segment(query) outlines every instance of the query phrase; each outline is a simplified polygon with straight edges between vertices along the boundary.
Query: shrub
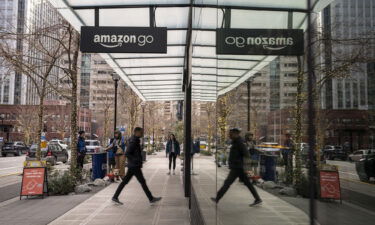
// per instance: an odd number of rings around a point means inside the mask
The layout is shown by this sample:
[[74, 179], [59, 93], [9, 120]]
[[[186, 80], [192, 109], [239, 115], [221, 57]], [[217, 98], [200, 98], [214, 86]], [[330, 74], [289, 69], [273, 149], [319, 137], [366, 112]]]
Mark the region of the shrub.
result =
[[200, 153], [202, 155], [208, 156], [212, 156], [212, 152], [205, 150], [201, 150]]
[[70, 171], [65, 171], [62, 173], [55, 171], [49, 176], [48, 181], [48, 185], [49, 193], [53, 195], [66, 195], [74, 191], [77, 181], [76, 183], [76, 178], [72, 175]]
[[[298, 185], [295, 187], [298, 194], [305, 198], [311, 197], [310, 196], [310, 182], [307, 176], [303, 175], [301, 178], [301, 180], [300, 185]], [[319, 185], [318, 182], [315, 182], [316, 187], [315, 198], [318, 196], [319, 189]]]

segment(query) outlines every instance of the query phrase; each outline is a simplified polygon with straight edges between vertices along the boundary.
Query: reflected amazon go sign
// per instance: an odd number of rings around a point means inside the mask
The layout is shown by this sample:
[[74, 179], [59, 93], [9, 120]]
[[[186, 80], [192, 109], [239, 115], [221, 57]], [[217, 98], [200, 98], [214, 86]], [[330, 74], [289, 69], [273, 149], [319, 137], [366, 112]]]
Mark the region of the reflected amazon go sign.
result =
[[81, 37], [80, 48], [81, 52], [92, 53], [167, 53], [167, 29], [164, 27], [103, 27], [81, 26]]
[[304, 39], [303, 30], [291, 29], [217, 29], [216, 36], [217, 46], [216, 50], [217, 54], [246, 55], [303, 55], [304, 51]]

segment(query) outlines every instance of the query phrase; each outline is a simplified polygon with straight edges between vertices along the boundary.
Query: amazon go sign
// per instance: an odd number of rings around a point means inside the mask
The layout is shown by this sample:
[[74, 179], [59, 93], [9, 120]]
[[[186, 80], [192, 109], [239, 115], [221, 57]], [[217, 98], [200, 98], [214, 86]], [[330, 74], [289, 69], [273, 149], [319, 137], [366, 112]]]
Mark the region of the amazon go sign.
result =
[[216, 47], [217, 54], [249, 55], [302, 55], [304, 52], [304, 41], [303, 30], [286, 29], [217, 29], [216, 37], [217, 45], [217, 49]]
[[95, 27], [83, 26], [81, 29], [81, 36], [80, 51], [88, 53], [167, 53], [167, 29], [164, 27], [150, 28], [152, 27]]

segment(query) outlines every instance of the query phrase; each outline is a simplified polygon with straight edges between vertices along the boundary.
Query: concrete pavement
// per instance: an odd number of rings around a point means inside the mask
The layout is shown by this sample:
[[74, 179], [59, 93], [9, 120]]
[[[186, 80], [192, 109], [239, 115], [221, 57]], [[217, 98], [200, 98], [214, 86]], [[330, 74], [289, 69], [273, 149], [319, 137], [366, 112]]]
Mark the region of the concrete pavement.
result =
[[226, 194], [217, 206], [217, 212], [215, 205], [209, 198], [216, 195], [216, 191], [221, 187], [229, 171], [225, 168], [217, 168], [212, 157], [200, 156], [194, 158], [194, 170], [198, 175], [193, 175], [193, 183], [200, 206], [207, 225], [269, 225], [273, 224], [282, 225], [306, 225], [310, 223], [307, 214], [298, 208], [269, 193], [257, 188], [259, 194], [263, 201], [262, 205], [254, 207], [248, 207], [254, 200], [252, 196], [245, 186], [237, 181], [233, 184]]
[[[157, 156], [150, 157], [143, 170], [149, 186], [154, 195], [164, 197], [161, 202], [151, 206], [136, 179], [132, 180], [120, 196], [120, 200], [124, 202], [124, 205], [116, 205], [111, 202], [111, 198], [118, 184], [113, 184], [109, 186], [60, 217], [50, 223], [51, 225], [76, 224], [108, 225], [115, 224], [146, 225], [190, 224], [187, 201], [183, 196], [183, 189], [180, 168], [178, 170], [177, 175], [167, 176], [167, 160], [162, 152]], [[247, 205], [253, 200], [250, 194], [241, 184], [235, 183], [217, 207], [208, 198], [214, 196], [217, 190], [216, 179], [216, 175], [218, 178], [218, 184], [221, 185], [227, 173], [224, 169], [216, 171], [216, 167], [211, 157], [200, 157], [195, 159], [195, 171], [198, 175], [193, 176], [194, 185], [206, 224], [235, 225], [252, 225], [279, 224], [277, 225], [292, 224], [296, 225], [308, 224], [308, 217], [304, 212], [288, 203], [262, 190], [257, 189], [265, 202], [260, 206], [251, 208]]]
[[109, 186], [60, 217], [51, 223], [51, 225], [76, 224], [108, 225], [115, 224], [148, 225], [156, 225], [160, 224], [167, 225], [175, 225], [177, 224], [186, 225], [190, 224], [188, 206], [188, 202], [183, 196], [182, 181], [179, 170], [176, 175], [166, 176], [167, 168], [167, 161], [165, 157], [165, 153], [160, 153], [159, 155], [150, 157], [145, 165], [143, 171], [149, 187], [154, 196], [163, 196], [162, 201], [153, 205], [150, 205], [141, 187], [135, 178], [126, 186], [119, 198], [125, 205], [116, 205], [111, 202], [111, 198], [116, 189], [119, 184], [113, 184]]

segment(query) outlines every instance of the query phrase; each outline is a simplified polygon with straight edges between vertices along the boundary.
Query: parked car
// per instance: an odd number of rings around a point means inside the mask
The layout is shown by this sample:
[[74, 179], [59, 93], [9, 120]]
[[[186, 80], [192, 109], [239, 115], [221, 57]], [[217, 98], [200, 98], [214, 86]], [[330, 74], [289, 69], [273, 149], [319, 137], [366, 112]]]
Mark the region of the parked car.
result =
[[372, 176], [373, 177], [375, 178], [375, 151], [370, 151], [365, 157], [356, 162], [355, 161], [356, 169], [357, 173], [361, 181], [366, 182], [368, 182]]
[[1, 153], [3, 157], [7, 156], [7, 154], [11, 154], [15, 156], [19, 156], [27, 152], [30, 149], [22, 142], [17, 141], [15, 142], [9, 142], [5, 143], [2, 147], [2, 149]]
[[68, 149], [68, 145], [63, 141], [58, 139], [53, 139], [48, 143], [52, 144], [56, 144], [60, 145], [63, 149], [67, 150]]
[[348, 157], [348, 153], [340, 146], [336, 146], [329, 145], [325, 146], [323, 150], [324, 158], [329, 160], [333, 160], [337, 158], [346, 161]]
[[[54, 165], [58, 162], [62, 162], [65, 163], [67, 162], [69, 157], [68, 154], [67, 150], [62, 148], [60, 145], [56, 144], [49, 144], [46, 148], [41, 150], [41, 158], [46, 161], [52, 165]], [[36, 153], [37, 145], [32, 145], [26, 155], [26, 160], [30, 161], [32, 160], [36, 160]]]
[[99, 152], [103, 149], [102, 148], [100, 144], [100, 141], [96, 140], [87, 140], [85, 141], [86, 145], [87, 153], [92, 153]]
[[349, 157], [348, 157], [350, 161], [354, 161], [355, 162], [359, 161], [367, 156], [368, 154], [375, 153], [375, 149], [365, 149], [363, 150], [358, 150], [349, 155]]

